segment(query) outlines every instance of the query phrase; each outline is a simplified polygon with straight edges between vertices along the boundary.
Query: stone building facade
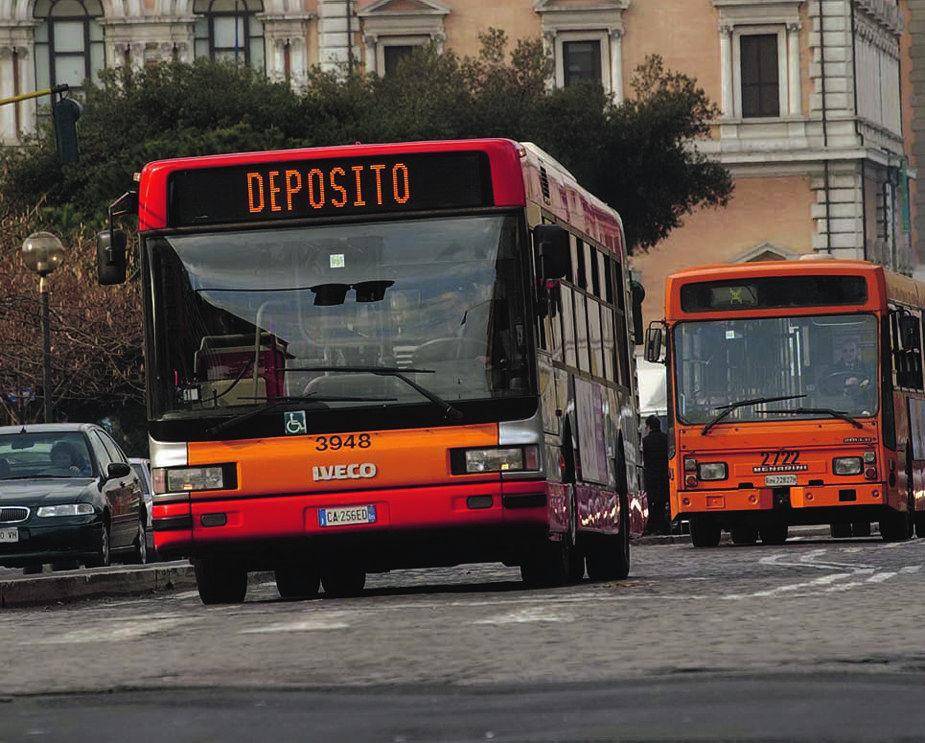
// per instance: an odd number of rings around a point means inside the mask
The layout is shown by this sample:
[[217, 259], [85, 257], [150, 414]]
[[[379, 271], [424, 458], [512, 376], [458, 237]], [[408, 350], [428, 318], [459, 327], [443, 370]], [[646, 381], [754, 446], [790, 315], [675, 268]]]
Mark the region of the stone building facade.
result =
[[[918, 100], [925, 101], [925, 74], [916, 70], [925, 58], [922, 36], [910, 33], [925, 12], [921, 0], [475, 0], [0, 0], [0, 98], [62, 81], [77, 87], [104, 66], [144, 64], [163, 59], [226, 58], [255, 66], [271, 78], [302, 86], [312, 65], [333, 70], [352, 66], [385, 75], [416, 45], [432, 42], [465, 55], [478, 51], [480, 31], [500, 27], [512, 38], [541, 37], [555, 60], [554, 86], [586, 79], [598, 81], [618, 101], [625, 95], [634, 69], [649, 54], [660, 53], [669, 66], [695, 76], [722, 111], [711, 138], [698, 146], [730, 167], [736, 182], [736, 194], [727, 210], [697, 212], [660, 245], [633, 260], [648, 290], [646, 316], [659, 316], [663, 278], [670, 271], [692, 263], [787, 258], [814, 252], [875, 260], [911, 274], [920, 263], [912, 238], [917, 209], [914, 182], [913, 84], [924, 88]], [[36, 105], [27, 102], [0, 108], [0, 138], [11, 145], [36, 125]]]

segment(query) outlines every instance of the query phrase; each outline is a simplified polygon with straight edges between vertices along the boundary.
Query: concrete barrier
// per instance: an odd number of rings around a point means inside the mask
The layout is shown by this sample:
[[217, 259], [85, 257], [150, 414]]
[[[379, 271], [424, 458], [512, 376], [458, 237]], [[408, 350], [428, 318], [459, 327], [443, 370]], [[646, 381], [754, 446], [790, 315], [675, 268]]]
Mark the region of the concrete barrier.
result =
[[0, 580], [0, 608], [54, 604], [111, 596], [144, 594], [177, 589], [195, 587], [195, 578], [192, 566], [184, 562], [143, 566], [121, 566], [113, 568], [62, 572], [44, 575], [26, 576]]

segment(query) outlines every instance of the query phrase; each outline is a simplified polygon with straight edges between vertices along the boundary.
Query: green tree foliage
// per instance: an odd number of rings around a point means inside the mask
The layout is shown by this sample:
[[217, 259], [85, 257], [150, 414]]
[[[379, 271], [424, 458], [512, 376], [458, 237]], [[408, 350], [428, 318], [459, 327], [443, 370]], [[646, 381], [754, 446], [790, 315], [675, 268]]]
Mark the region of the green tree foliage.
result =
[[146, 162], [162, 158], [225, 152], [366, 142], [497, 136], [535, 142], [566, 165], [583, 184], [621, 212], [631, 249], [651, 247], [680, 224], [682, 216], [698, 207], [724, 205], [732, 192], [731, 178], [723, 168], [697, 152], [691, 142], [709, 135], [709, 124], [718, 112], [694, 79], [665, 69], [660, 57], [651, 57], [634, 73], [629, 100], [615, 106], [599, 87], [583, 86], [550, 91], [546, 83], [553, 69], [538, 40], [521, 40], [511, 50], [503, 32], [493, 29], [482, 36], [482, 51], [477, 58], [462, 58], [451, 52], [440, 54], [432, 46], [420, 49], [386, 78], [314, 72], [304, 93], [295, 93], [287, 84], [271, 82], [244, 66], [208, 63], [155, 65], [139, 71], [108, 70], [101, 85], [90, 90], [79, 126], [81, 160], [65, 167], [57, 163], [50, 134], [46, 129], [27, 147], [6, 152], [0, 172], [0, 188], [7, 211], [24, 211], [41, 202], [53, 223], [65, 207], [84, 224], [100, 223], [109, 202], [132, 186], [132, 177]]

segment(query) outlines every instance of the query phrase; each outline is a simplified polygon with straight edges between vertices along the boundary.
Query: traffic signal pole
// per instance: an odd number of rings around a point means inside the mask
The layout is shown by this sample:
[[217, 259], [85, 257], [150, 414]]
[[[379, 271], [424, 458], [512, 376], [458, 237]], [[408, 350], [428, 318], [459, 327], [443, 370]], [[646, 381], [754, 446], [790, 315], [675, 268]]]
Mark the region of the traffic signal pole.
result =
[[78, 150], [76, 122], [81, 112], [81, 106], [75, 99], [63, 97], [69, 90], [69, 85], [63, 84], [49, 88], [0, 99], [0, 106], [46, 96], [53, 96], [51, 112], [57, 150], [61, 163], [68, 163], [75, 162], [78, 157]]

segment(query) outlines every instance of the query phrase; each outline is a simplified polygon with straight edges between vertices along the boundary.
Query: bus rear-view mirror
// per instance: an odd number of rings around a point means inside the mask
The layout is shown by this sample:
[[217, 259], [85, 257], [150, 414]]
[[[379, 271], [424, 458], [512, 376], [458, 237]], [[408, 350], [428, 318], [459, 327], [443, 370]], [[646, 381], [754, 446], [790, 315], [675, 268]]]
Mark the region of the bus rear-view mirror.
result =
[[643, 286], [635, 280], [631, 280], [631, 290], [633, 313], [633, 333], [635, 345], [640, 345], [644, 343], [644, 329], [642, 307], [646, 294]]
[[571, 274], [571, 249], [568, 231], [557, 225], [545, 224], [534, 227], [533, 232], [539, 262], [540, 278], [547, 280], [563, 279]]
[[97, 234], [96, 253], [98, 280], [99, 284], [105, 286], [117, 285], [125, 282], [127, 265], [126, 252], [127, 240], [126, 235], [123, 231], [106, 229]]
[[653, 323], [648, 329], [646, 336], [645, 349], [645, 356], [646, 360], [652, 363], [660, 363], [662, 359], [663, 331], [662, 325]]

